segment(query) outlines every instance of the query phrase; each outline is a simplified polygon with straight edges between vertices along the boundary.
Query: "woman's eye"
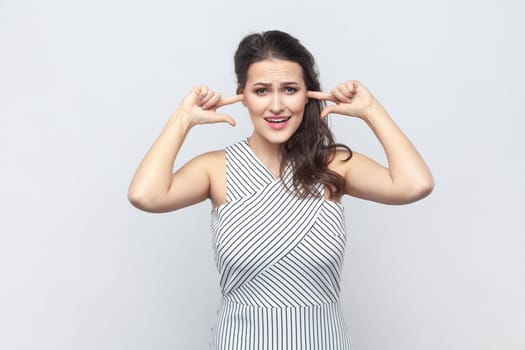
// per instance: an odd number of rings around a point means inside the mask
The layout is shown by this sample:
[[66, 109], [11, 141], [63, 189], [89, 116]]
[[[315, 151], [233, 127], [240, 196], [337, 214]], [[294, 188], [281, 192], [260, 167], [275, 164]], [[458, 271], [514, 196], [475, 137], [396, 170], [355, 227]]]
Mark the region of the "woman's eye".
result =
[[297, 89], [293, 87], [286, 87], [285, 90], [287, 93], [293, 93], [297, 91]]
[[255, 90], [256, 94], [262, 94], [266, 93], [266, 89], [264, 88], [258, 88], [260, 89]]

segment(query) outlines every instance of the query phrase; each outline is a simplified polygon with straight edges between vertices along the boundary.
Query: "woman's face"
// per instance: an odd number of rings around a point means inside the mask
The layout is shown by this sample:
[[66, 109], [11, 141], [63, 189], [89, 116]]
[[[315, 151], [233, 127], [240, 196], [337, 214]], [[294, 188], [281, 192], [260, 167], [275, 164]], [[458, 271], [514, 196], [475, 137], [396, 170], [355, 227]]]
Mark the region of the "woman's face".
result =
[[243, 103], [248, 109], [254, 127], [254, 131], [250, 140], [257, 143], [281, 144], [285, 142], [291, 137], [301, 124], [307, 99], [307, 90], [304, 80], [301, 66], [295, 62], [277, 59], [268, 59], [251, 64], [248, 68], [246, 84], [242, 91], [244, 95]]

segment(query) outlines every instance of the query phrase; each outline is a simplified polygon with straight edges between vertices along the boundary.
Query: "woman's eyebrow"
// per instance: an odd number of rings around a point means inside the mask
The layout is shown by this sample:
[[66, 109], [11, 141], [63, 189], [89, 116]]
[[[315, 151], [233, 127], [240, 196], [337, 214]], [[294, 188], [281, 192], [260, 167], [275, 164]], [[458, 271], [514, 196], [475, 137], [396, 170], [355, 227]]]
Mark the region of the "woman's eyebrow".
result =
[[270, 86], [273, 84], [269, 83], [261, 82], [257, 82], [252, 85], [254, 86], [262, 86], [267, 87], [265, 86]]
[[[297, 82], [293, 81], [289, 81], [285, 82], [281, 82], [280, 85], [281, 86], [297, 85], [301, 85]], [[262, 82], [257, 82], [252, 85], [254, 86], [264, 86], [262, 87], [272, 86], [272, 83]]]

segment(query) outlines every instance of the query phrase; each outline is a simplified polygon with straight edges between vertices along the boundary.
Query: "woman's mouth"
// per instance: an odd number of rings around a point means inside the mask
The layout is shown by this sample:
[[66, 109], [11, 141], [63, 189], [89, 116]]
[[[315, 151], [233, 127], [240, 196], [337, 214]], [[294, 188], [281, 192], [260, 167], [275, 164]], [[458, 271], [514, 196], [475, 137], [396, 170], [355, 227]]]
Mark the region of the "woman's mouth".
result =
[[264, 118], [267, 122], [272, 123], [273, 123], [277, 124], [286, 122], [292, 117], [271, 116], [273, 117], [266, 117]]
[[273, 116], [264, 118], [265, 120], [268, 124], [267, 125], [271, 128], [275, 130], [280, 130], [285, 128], [287, 124], [287, 123], [291, 118], [291, 116], [286, 117], [280, 116]]

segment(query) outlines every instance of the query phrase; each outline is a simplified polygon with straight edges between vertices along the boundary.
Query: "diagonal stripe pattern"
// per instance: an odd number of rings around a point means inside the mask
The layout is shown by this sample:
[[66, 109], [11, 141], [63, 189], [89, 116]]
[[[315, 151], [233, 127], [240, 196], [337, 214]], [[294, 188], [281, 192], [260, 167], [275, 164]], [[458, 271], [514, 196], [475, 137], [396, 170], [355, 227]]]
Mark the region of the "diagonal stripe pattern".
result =
[[283, 182], [291, 181], [290, 168], [284, 169], [283, 180], [275, 178], [258, 159], [245, 140], [226, 148], [227, 202], [212, 211], [212, 238], [217, 268], [219, 272], [222, 297], [210, 343], [210, 350], [286, 350], [304, 349], [319, 350], [351, 350], [352, 345], [342, 314], [339, 301], [341, 270], [343, 263], [346, 239], [346, 230], [344, 226], [344, 211], [341, 204], [314, 197], [300, 199], [285, 189]]

